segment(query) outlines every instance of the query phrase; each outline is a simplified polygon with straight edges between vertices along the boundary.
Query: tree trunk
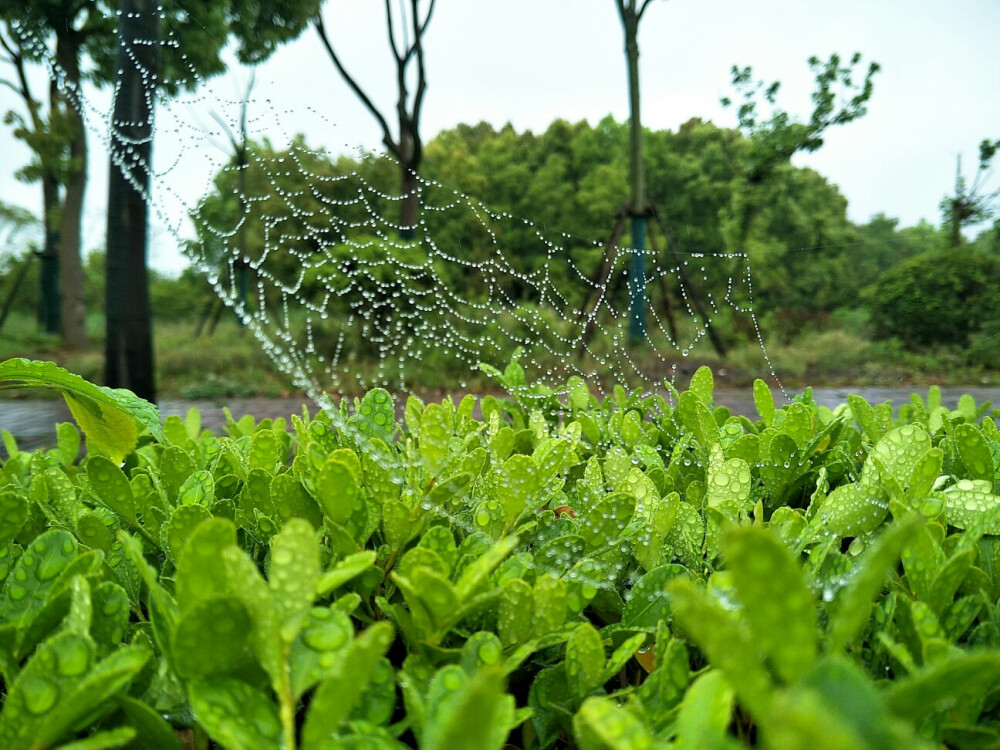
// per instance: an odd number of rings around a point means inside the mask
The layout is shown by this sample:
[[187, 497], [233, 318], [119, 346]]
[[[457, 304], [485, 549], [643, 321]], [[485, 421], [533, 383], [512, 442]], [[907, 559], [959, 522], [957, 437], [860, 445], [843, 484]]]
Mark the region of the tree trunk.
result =
[[[55, 334], [60, 333], [60, 294], [59, 259], [60, 185], [50, 164], [44, 171], [42, 177], [44, 245], [40, 255], [40, 281], [39, 322], [44, 333]], [[52, 80], [49, 89], [50, 107], [55, 107], [58, 100], [58, 85]], [[40, 126], [36, 120], [36, 131]]]
[[[60, 317], [62, 342], [66, 348], [80, 350], [88, 346], [85, 324], [85, 306], [84, 275], [81, 258], [81, 225], [87, 173], [87, 145], [85, 131], [78, 111], [63, 93], [62, 97], [62, 116], [66, 117], [71, 133], [68, 153], [70, 166], [59, 223], [58, 253], [60, 297]], [[69, 86], [78, 89], [80, 82], [79, 55], [79, 41], [75, 32], [71, 29], [65, 33], [57, 34], [56, 59], [66, 75]]]
[[417, 165], [410, 166], [401, 164], [401, 185], [402, 197], [400, 209], [400, 238], [404, 240], [412, 240], [416, 238], [416, 229], [419, 221], [420, 203], [419, 182], [416, 172]]
[[119, 42], [116, 67], [119, 72], [117, 77], [112, 128], [107, 227], [106, 284], [106, 308], [107, 324], [105, 377], [107, 386], [128, 388], [147, 400], [155, 400], [154, 360], [146, 260], [147, 250], [147, 207], [145, 197], [148, 193], [152, 151], [152, 122], [159, 57], [159, 18], [156, 0], [121, 0], [119, 22]]
[[631, 242], [632, 247], [629, 280], [630, 308], [628, 337], [630, 345], [638, 345], [646, 339], [645, 261], [646, 241], [646, 210], [645, 177], [643, 155], [643, 138], [640, 107], [638, 28], [639, 14], [634, 0], [622, 6], [622, 21], [624, 29], [629, 88], [630, 116], [630, 172], [632, 197]]

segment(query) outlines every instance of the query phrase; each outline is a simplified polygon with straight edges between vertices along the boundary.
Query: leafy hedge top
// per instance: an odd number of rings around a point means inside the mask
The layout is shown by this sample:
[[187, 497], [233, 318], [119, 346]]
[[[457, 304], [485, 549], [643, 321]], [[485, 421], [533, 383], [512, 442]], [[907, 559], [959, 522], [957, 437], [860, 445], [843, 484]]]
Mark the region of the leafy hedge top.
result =
[[815, 405], [808, 391], [779, 409], [762, 381], [753, 388], [760, 420], [737, 417], [712, 402], [712, 373], [701, 369], [686, 392], [648, 399], [619, 390], [600, 401], [574, 380], [564, 402], [539, 389], [516, 388], [513, 399], [474, 398], [426, 405], [411, 396], [398, 421], [392, 396], [378, 389], [338, 413], [278, 420], [230, 419], [226, 437], [202, 431], [197, 413], [165, 420], [160, 435], [143, 435], [124, 459], [92, 454], [78, 465], [79, 433], [60, 424], [56, 449], [23, 454], [5, 433], [10, 458], [0, 469], [0, 669], [6, 696], [0, 716], [0, 745], [10, 748], [73, 747], [181, 747], [185, 732], [227, 748], [424, 747], [807, 747], [981, 747], [998, 741], [997, 700], [1000, 677], [1000, 581], [994, 573], [1000, 535], [1000, 440], [994, 420], [967, 398], [945, 409], [936, 390], [893, 411], [856, 398], [834, 411]]

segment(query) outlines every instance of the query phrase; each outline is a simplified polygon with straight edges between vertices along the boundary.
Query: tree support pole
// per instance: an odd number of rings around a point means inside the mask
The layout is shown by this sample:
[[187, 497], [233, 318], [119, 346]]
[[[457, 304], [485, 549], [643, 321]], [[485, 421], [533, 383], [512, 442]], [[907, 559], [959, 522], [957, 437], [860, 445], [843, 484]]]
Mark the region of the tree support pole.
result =
[[651, 210], [664, 236], [668, 249], [676, 264], [683, 283], [686, 288], [698, 316], [702, 321], [713, 347], [718, 355], [722, 358], [726, 358], [726, 349], [710, 322], [706, 307], [700, 293], [688, 274], [684, 259], [680, 256], [675, 243], [665, 224], [658, 210], [654, 205]]
[[581, 308], [582, 319], [586, 321], [577, 352], [578, 356], [582, 356], [594, 333], [596, 326], [595, 311], [600, 301], [593, 298], [595, 294], [600, 295], [602, 289], [606, 290], [609, 280], [617, 261], [618, 248], [625, 229], [626, 218], [630, 213], [631, 201], [626, 201], [619, 213], [616, 226], [612, 234], [602, 248], [604, 261], [595, 277], [592, 281], [585, 300]]
[[11, 285], [4, 303], [2, 310], [0, 310], [0, 330], [2, 330], [4, 324], [9, 314], [16, 296], [25, 277], [33, 255], [29, 254], [23, 260]]

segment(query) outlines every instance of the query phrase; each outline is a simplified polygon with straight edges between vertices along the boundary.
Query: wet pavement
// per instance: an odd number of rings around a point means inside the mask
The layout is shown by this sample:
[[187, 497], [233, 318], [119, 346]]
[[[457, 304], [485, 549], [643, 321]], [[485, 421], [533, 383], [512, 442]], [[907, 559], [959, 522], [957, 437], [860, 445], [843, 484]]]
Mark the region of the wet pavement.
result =
[[[225, 430], [226, 420], [223, 408], [228, 407], [236, 420], [249, 413], [257, 419], [287, 417], [301, 413], [304, 404], [312, 414], [317, 409], [307, 397], [294, 398], [255, 398], [212, 401], [172, 399], [163, 399], [159, 404], [161, 416], [178, 415], [183, 417], [191, 407], [199, 409], [203, 426], [218, 434]], [[55, 444], [55, 426], [57, 422], [72, 421], [69, 411], [62, 399], [46, 400], [0, 400], [0, 427], [13, 433], [21, 449], [28, 450]], [[813, 389], [813, 398], [817, 403], [833, 408], [846, 401], [848, 394], [859, 394], [871, 403], [890, 401], [897, 406], [908, 402], [910, 394], [914, 392], [926, 396], [927, 388], [873, 387], [826, 387]], [[730, 408], [734, 413], [754, 417], [756, 413], [750, 387], [735, 389], [716, 389], [716, 403]], [[953, 408], [961, 394], [971, 394], [978, 405], [988, 400], [1000, 406], [1000, 387], [941, 387], [942, 403]], [[776, 399], [783, 403], [789, 401], [774, 389]], [[5, 451], [0, 446], [0, 456], [6, 457]], [[406, 399], [398, 399], [400, 407]], [[798, 392], [789, 391], [789, 397]]]

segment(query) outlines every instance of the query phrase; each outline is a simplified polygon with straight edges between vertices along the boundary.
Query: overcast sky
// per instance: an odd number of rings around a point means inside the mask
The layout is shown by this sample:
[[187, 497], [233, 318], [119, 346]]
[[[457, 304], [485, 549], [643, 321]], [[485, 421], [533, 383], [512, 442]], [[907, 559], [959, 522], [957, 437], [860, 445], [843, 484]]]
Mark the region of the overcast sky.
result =
[[[904, 225], [939, 220], [938, 203], [953, 186], [957, 153], [971, 175], [980, 140], [1000, 138], [1000, 2], [996, 0], [757, 0], [655, 0], [644, 18], [640, 34], [643, 119], [646, 127], [674, 129], [694, 116], [731, 127], [735, 117], [720, 107], [719, 99], [730, 92], [731, 65], [753, 65], [756, 77], [783, 81], [779, 105], [796, 115], [809, 116], [812, 81], [806, 58], [858, 52], [881, 65], [867, 117], [831, 131], [821, 151], [795, 159], [827, 176], [848, 198], [850, 219], [861, 223], [880, 211], [899, 218]], [[557, 117], [595, 122], [607, 115], [627, 119], [627, 92], [621, 28], [613, 0], [440, 0], [425, 40], [429, 86], [421, 132], [427, 140], [444, 127], [482, 121], [540, 131]], [[309, 143], [339, 153], [354, 147], [378, 148], [381, 134], [375, 121], [340, 80], [313, 30], [308, 30], [298, 41], [281, 49], [260, 68], [251, 111], [253, 136], [269, 135], [280, 146], [296, 132], [305, 132]], [[234, 121], [245, 71], [236, 71], [214, 81], [196, 97], [163, 110], [155, 150], [160, 179], [154, 187], [163, 216], [154, 228], [151, 264], [160, 270], [175, 271], [185, 265], [171, 233], [184, 230], [183, 213], [201, 199], [212, 173], [227, 157], [198, 132], [214, 127], [211, 112]], [[393, 73], [379, 0], [327, 0], [325, 14], [328, 30], [345, 63], [380, 106], [390, 113], [394, 99]], [[107, 161], [99, 140], [108, 96], [90, 92], [92, 176], [89, 183], [84, 236], [87, 250], [103, 245]], [[11, 175], [28, 157], [5, 125], [0, 133], [0, 199], [40, 212], [40, 186], [18, 184]], [[0, 88], [0, 111], [18, 104], [11, 93]]]

